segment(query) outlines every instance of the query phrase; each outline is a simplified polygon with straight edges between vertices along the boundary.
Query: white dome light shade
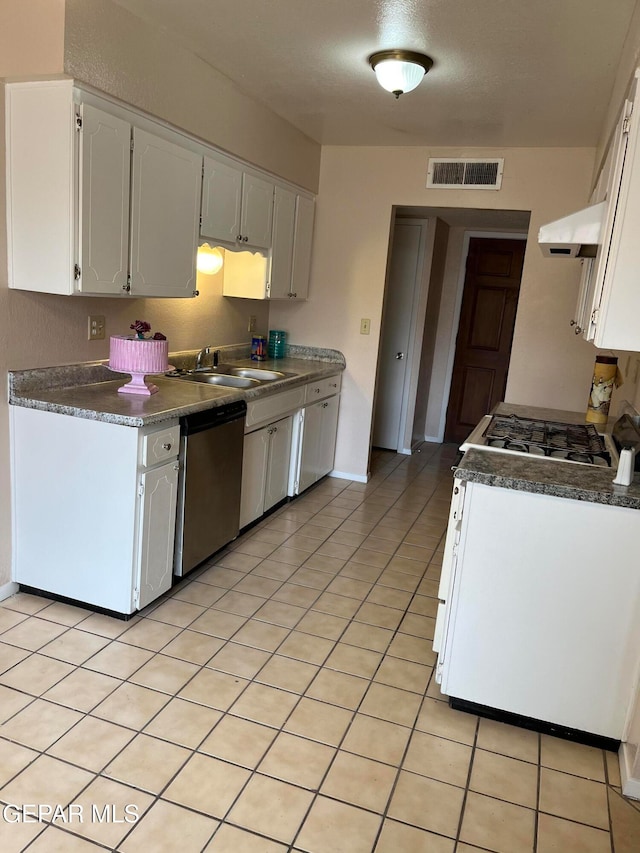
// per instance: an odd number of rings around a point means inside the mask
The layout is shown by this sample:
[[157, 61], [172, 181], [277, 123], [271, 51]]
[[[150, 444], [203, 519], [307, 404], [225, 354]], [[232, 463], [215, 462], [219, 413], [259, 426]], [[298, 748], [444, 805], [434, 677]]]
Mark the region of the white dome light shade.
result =
[[221, 251], [217, 248], [212, 248], [207, 242], [198, 247], [197, 258], [197, 270], [202, 273], [209, 275], [216, 274], [222, 268], [224, 259]]
[[427, 56], [410, 51], [396, 50], [388, 50], [375, 53], [369, 58], [369, 62], [376, 75], [379, 84], [386, 90], [392, 93], [398, 98], [401, 94], [411, 91], [417, 87], [424, 76], [433, 65], [433, 61]]

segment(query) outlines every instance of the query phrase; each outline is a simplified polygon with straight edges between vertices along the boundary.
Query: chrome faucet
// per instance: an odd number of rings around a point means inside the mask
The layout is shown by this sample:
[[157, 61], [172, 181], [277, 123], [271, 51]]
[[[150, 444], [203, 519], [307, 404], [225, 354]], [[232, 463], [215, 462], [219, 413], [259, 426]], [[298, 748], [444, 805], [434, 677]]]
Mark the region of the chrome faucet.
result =
[[205, 347], [199, 351], [196, 357], [195, 368], [197, 370], [201, 369], [204, 356], [208, 355], [211, 351], [211, 347]]
[[[202, 368], [202, 362], [205, 356], [212, 352], [212, 348], [209, 346], [200, 350], [196, 357], [195, 367], [196, 371]], [[213, 367], [217, 367], [219, 362], [219, 358], [220, 350], [213, 350]]]

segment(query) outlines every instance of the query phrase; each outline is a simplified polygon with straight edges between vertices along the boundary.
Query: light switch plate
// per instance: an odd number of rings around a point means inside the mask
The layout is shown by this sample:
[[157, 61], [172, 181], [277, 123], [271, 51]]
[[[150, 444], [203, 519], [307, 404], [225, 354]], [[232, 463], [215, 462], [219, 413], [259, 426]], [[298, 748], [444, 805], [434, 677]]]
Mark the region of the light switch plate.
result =
[[89, 315], [88, 320], [88, 341], [103, 340], [105, 337], [105, 319], [104, 315]]
[[362, 318], [360, 325], [360, 335], [370, 335], [370, 328], [371, 320], [367, 318]]

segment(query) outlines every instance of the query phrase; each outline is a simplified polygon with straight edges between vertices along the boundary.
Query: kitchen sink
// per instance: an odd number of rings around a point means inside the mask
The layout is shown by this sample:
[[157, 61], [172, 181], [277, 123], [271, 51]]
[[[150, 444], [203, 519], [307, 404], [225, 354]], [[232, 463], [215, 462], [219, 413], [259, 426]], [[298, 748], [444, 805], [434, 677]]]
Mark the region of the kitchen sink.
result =
[[[224, 365], [223, 368], [225, 373], [243, 377], [255, 379], [261, 381], [274, 381], [280, 379], [286, 378], [289, 374], [283, 372], [270, 370], [265, 368], [258, 368], [252, 367], [248, 368], [242, 367], [235, 367]], [[218, 365], [218, 370], [221, 368]]]
[[219, 365], [187, 370], [177, 370], [164, 374], [169, 377], [215, 385], [247, 389], [259, 386], [263, 384], [286, 378], [293, 374], [256, 367], [240, 367], [228, 364], [217, 364]]
[[206, 371], [190, 371], [182, 373], [176, 372], [164, 374], [171, 378], [175, 378], [184, 380], [228, 387], [232, 387], [246, 389], [257, 387], [262, 383], [257, 380], [247, 377], [223, 374]]

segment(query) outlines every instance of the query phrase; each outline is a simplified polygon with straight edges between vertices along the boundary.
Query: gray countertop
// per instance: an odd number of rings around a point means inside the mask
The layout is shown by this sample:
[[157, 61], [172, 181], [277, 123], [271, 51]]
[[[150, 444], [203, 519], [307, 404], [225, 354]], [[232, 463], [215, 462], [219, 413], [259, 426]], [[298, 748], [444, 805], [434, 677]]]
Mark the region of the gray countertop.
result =
[[[498, 487], [635, 509], [640, 509], [640, 474], [636, 474], [631, 486], [618, 486], [613, 484], [615, 469], [546, 459], [541, 459], [526, 455], [509, 454], [491, 450], [471, 449], [465, 453], [461, 462], [455, 469], [455, 476], [462, 480]], [[516, 414], [521, 416], [570, 423], [585, 423], [584, 413], [572, 413], [558, 410], [500, 403], [493, 412], [501, 415]]]
[[[247, 390], [209, 385], [155, 375], [152, 380], [160, 390], [149, 397], [117, 393], [118, 389], [129, 380], [128, 374], [115, 374], [102, 362], [9, 372], [9, 402], [13, 405], [133, 427], [141, 427], [244, 399], [248, 401], [287, 390], [342, 371], [345, 366], [344, 356], [339, 351], [290, 346], [290, 357], [256, 363], [248, 358], [233, 358], [234, 364], [264, 368], [286, 372], [290, 376]], [[171, 364], [183, 366], [195, 357], [195, 352], [169, 355]], [[223, 353], [225, 361], [231, 361], [230, 353]]]

